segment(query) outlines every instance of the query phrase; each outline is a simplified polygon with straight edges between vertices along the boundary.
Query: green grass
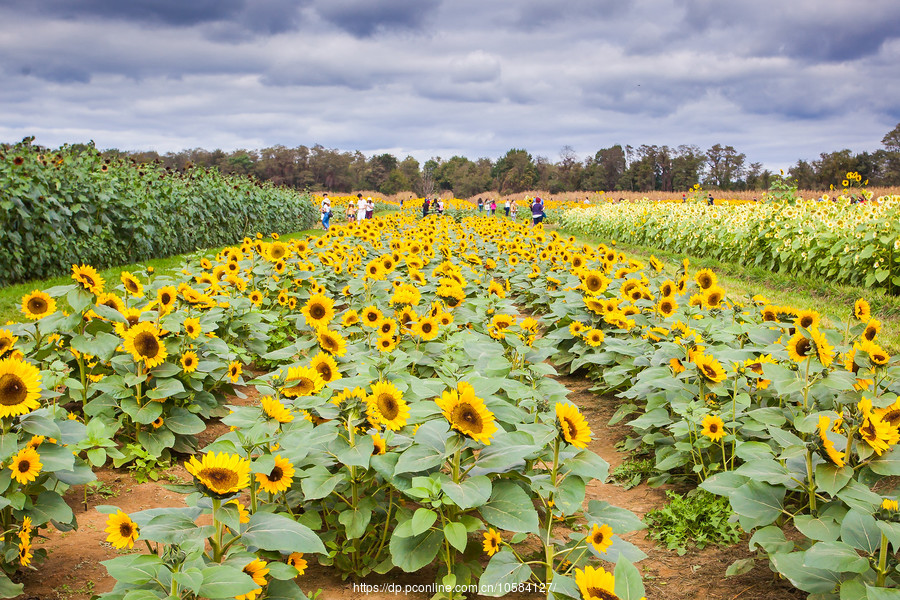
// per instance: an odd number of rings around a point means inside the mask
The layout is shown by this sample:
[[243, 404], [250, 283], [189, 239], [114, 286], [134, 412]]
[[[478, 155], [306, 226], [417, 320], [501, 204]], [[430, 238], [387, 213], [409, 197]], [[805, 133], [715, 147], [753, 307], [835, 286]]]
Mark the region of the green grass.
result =
[[[760, 293], [776, 305], [788, 305], [798, 308], [816, 310], [821, 314], [825, 325], [842, 330], [851, 312], [856, 299], [865, 298], [871, 305], [873, 317], [883, 322], [879, 340], [883, 347], [892, 354], [900, 351], [900, 297], [888, 295], [883, 291], [860, 287], [836, 284], [822, 280], [779, 273], [773, 273], [764, 269], [714, 259], [675, 253], [648, 247], [614, 243], [617, 249], [638, 259], [647, 260], [653, 255], [665, 264], [668, 271], [674, 272], [685, 258], [689, 259], [691, 271], [708, 267], [717, 274], [720, 284], [732, 297], [748, 297]], [[591, 236], [566, 231], [582, 243], [611, 245], [610, 241]]]
[[[43, 280], [37, 280], [21, 284], [0, 288], [0, 324], [10, 321], [24, 321], [20, 305], [23, 296], [35, 290], [41, 290], [56, 286], [69, 284], [73, 281], [67, 275]], [[153, 268], [156, 275], [180, 269], [183, 263], [191, 256], [195, 256], [199, 253], [205, 255], [215, 254], [225, 248], [223, 247], [201, 250], [197, 252], [178, 255], [109, 268], [99, 272], [101, 276], [107, 282], [107, 289], [115, 286], [120, 281], [120, 274], [124, 271], [134, 271], [145, 270], [148, 266]], [[320, 235], [323, 230], [303, 230], [297, 232], [281, 235], [280, 240], [287, 240]]]

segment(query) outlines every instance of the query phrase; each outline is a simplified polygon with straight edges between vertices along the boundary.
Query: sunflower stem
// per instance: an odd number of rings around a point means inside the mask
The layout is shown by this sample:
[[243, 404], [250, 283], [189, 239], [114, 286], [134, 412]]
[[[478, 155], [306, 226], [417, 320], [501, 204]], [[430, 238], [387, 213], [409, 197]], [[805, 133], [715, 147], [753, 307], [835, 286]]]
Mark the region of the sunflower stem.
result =
[[223, 524], [218, 520], [217, 515], [221, 507], [221, 500], [217, 498], [212, 498], [212, 516], [215, 529], [215, 543], [211, 544], [214, 552], [213, 561], [216, 562], [220, 562], [222, 557], [222, 545], [224, 530]]
[[878, 573], [876, 583], [876, 587], [883, 587], [885, 582], [887, 571], [886, 564], [887, 566], [888, 544], [888, 540], [884, 533], [882, 533], [879, 555], [879, 560], [877, 569]]
[[816, 504], [816, 488], [812, 463], [812, 455], [811, 451], [807, 450], [806, 463], [807, 461], [808, 492], [810, 513], [815, 516], [817, 511]]
[[[553, 494], [551, 493], [547, 508], [546, 538], [544, 543], [546, 567], [545, 576], [545, 583], [549, 585], [552, 581], [554, 573], [553, 565], [555, 554], [555, 546], [551, 543], [551, 539], [553, 520], [553, 513], [552, 509], [553, 501]], [[551, 481], [553, 488], [556, 488], [559, 462], [560, 440], [557, 438], [554, 442], [554, 453], [551, 474]]]

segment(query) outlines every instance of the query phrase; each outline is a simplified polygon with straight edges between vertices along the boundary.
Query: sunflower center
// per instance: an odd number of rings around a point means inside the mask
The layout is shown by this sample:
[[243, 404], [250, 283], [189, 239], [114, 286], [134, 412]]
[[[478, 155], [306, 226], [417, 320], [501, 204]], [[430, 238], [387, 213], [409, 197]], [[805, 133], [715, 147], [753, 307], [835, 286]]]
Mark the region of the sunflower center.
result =
[[800, 325], [805, 328], [809, 328], [813, 323], [813, 321], [812, 317], [806, 316], [804, 316], [800, 321]]
[[275, 466], [268, 476], [269, 481], [274, 483], [275, 482], [279, 482], [283, 478], [284, 474], [280, 466]]
[[42, 298], [36, 297], [38, 298], [32, 298], [28, 301], [27, 306], [30, 312], [34, 314], [42, 314], [48, 310], [48, 305], [46, 301]]
[[124, 284], [125, 287], [129, 292], [136, 293], [138, 289], [136, 284], [137, 283], [132, 280], [128, 279], [127, 278]]
[[462, 429], [468, 432], [479, 433], [483, 430], [483, 423], [481, 418], [477, 411], [469, 404], [459, 404], [452, 412], [452, 422]]
[[796, 351], [799, 356], [808, 356], [810, 352], [811, 348], [811, 344], [809, 340], [804, 338], [797, 343], [796, 347]]
[[718, 433], [719, 429], [718, 425], [714, 423], [711, 423], [708, 427], [710, 434], [714, 434]]
[[134, 342], [135, 348], [140, 355], [147, 358], [154, 358], [159, 354], [160, 348], [159, 340], [152, 333], [146, 332], [142, 332], [136, 336]]
[[21, 459], [16, 466], [17, 471], [21, 473], [26, 473], [30, 471], [31, 467], [30, 462], [26, 459]]
[[82, 277], [87, 287], [93, 287], [95, 286], [95, 282], [92, 277], [86, 274], [82, 274]]
[[399, 408], [395, 398], [387, 394], [383, 394], [378, 397], [377, 404], [382, 415], [388, 420], [392, 420], [396, 418], [399, 412]]
[[432, 323], [426, 322], [422, 324], [422, 332], [428, 334], [429, 332], [430, 334], [433, 329], [433, 328], [431, 324]]
[[313, 304], [310, 309], [310, 314], [313, 319], [316, 320], [322, 319], [326, 315], [326, 311], [323, 305], [317, 304]]
[[715, 378], [716, 374], [716, 372], [714, 368], [710, 365], [703, 365], [703, 370], [706, 376], [711, 379]]
[[202, 469], [199, 474], [199, 478], [203, 481], [209, 482], [209, 487], [221, 489], [229, 489], [235, 487], [239, 481], [238, 473], [228, 469], [214, 467]]
[[119, 533], [121, 537], [126, 538], [130, 538], [133, 534], [133, 529], [131, 524], [127, 522], [122, 522], [119, 527]]
[[172, 301], [173, 300], [172, 296], [168, 293], [165, 293], [161, 295], [160, 300], [163, 305], [169, 305]]
[[24, 381], [17, 375], [10, 373], [5, 373], [0, 379], [0, 405], [7, 406], [13, 406], [18, 405], [25, 401], [27, 394], [27, 388]]
[[600, 588], [592, 587], [587, 588], [588, 597], [592, 600], [618, 600], [618, 596], [606, 590]]

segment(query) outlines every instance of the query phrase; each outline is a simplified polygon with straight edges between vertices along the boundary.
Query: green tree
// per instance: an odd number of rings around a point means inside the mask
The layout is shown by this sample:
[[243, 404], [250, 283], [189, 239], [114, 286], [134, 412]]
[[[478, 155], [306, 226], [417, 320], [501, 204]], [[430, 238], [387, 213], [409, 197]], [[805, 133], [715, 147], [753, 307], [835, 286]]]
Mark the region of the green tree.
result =
[[743, 177], [744, 171], [745, 154], [737, 152], [733, 146], [723, 146], [715, 143], [706, 153], [707, 178], [706, 183], [723, 190], [729, 190], [734, 188], [736, 183]]
[[500, 194], [505, 194], [521, 192], [529, 189], [533, 189], [538, 179], [537, 170], [531, 155], [525, 149], [510, 149], [503, 158], [499, 159], [493, 168], [491, 174]]

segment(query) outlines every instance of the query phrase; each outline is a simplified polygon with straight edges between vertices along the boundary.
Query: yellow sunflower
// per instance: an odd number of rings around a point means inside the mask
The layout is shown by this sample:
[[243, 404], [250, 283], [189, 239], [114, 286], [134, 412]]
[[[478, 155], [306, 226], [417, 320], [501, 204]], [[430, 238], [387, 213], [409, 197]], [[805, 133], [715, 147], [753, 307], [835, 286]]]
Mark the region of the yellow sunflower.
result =
[[0, 418], [12, 417], [26, 414], [38, 408], [41, 394], [41, 378], [39, 369], [35, 366], [13, 357], [0, 360]]
[[412, 333], [425, 341], [429, 341], [437, 337], [439, 330], [439, 321], [433, 317], [427, 316], [418, 320], [412, 327]]
[[556, 403], [555, 410], [557, 419], [563, 439], [567, 442], [578, 448], [586, 448], [588, 443], [591, 441], [592, 433], [588, 425], [586, 420], [575, 405], [570, 404]]
[[309, 326], [315, 329], [327, 327], [334, 317], [334, 300], [322, 294], [312, 295], [301, 310]]
[[24, 566], [28, 566], [33, 558], [33, 554], [31, 550], [31, 544], [29, 539], [29, 542], [21, 542], [18, 546], [18, 558], [20, 565]]
[[218, 453], [211, 452], [203, 455], [202, 460], [198, 460], [196, 456], [192, 456], [184, 465], [186, 469], [198, 482], [207, 493], [215, 497], [225, 497], [239, 492], [249, 486], [250, 465], [248, 460], [243, 458], [236, 454]]
[[385, 352], [383, 353], [391, 352], [395, 349], [397, 345], [398, 339], [390, 336], [379, 336], [376, 341], [376, 346], [380, 352]]
[[269, 417], [280, 423], [287, 423], [293, 421], [294, 417], [288, 408], [284, 406], [281, 402], [271, 396], [263, 396], [260, 401], [263, 412]]
[[799, 332], [790, 338], [787, 344], [787, 348], [789, 356], [793, 361], [799, 363], [811, 356], [815, 354], [815, 349], [811, 340], [805, 337], [802, 333]]
[[13, 335], [10, 330], [0, 330], [0, 359], [9, 352], [11, 353], [14, 346], [18, 339], [18, 337]]
[[269, 572], [266, 562], [260, 559], [254, 559], [242, 569], [244, 573], [251, 576], [254, 582], [261, 587], [241, 595], [235, 596], [235, 600], [254, 600], [262, 591], [262, 586], [266, 586], [267, 582], [265, 577]]
[[678, 308], [678, 305], [674, 297], [668, 296], [664, 297], [657, 303], [656, 308], [657, 312], [664, 317], [668, 317], [675, 313]]
[[493, 528], [491, 528], [483, 534], [484, 539], [483, 542], [483, 550], [488, 556], [492, 556], [499, 551], [503, 540], [499, 532], [498, 532]]
[[38, 452], [32, 447], [26, 446], [13, 456], [9, 467], [12, 472], [12, 478], [24, 485], [35, 480], [40, 473], [43, 467]]
[[320, 351], [317, 355], [312, 358], [310, 362], [310, 367], [318, 372], [325, 384], [335, 381], [342, 378], [335, 360], [331, 355]]
[[703, 378], [711, 382], [716, 383], [723, 381], [726, 377], [725, 371], [720, 362], [711, 356], [701, 353], [697, 353], [693, 356], [692, 361], [697, 367], [699, 372]]
[[56, 311], [56, 301], [46, 293], [35, 289], [32, 293], [23, 296], [21, 309], [27, 318], [34, 320], [38, 320]]
[[157, 302], [160, 306], [163, 312], [169, 311], [174, 305], [177, 299], [178, 291], [174, 286], [164, 286], [157, 291]]
[[117, 549], [132, 548], [139, 535], [139, 527], [129, 518], [131, 517], [119, 509], [116, 514], [112, 514], [108, 517], [104, 531], [108, 533], [107, 541]]
[[896, 444], [900, 441], [900, 432], [888, 422], [884, 421], [878, 414], [872, 412], [872, 403], [870, 399], [864, 397], [857, 405], [863, 419], [858, 431], [861, 438], [867, 442], [879, 456]]
[[597, 347], [601, 345], [605, 338], [605, 334], [601, 329], [591, 328], [584, 332], [583, 337], [586, 343], [593, 347]]
[[384, 381], [378, 381], [371, 386], [372, 393], [366, 398], [368, 421], [375, 427], [383, 427], [396, 431], [402, 428], [406, 423], [410, 414], [409, 408], [400, 391], [392, 383]]
[[85, 289], [96, 295], [103, 292], [105, 282], [102, 278], [92, 266], [84, 265], [80, 266], [73, 264], [71, 277]]
[[377, 432], [371, 435], [373, 442], [373, 455], [380, 455], [385, 454], [386, 450], [386, 442]]
[[613, 574], [606, 571], [601, 567], [595, 569], [590, 566], [586, 566], [584, 570], [575, 568], [575, 579], [581, 593], [583, 600], [617, 600], [618, 598], [615, 593], [615, 579]]
[[310, 367], [299, 366], [294, 368], [289, 369], [285, 378], [285, 386], [282, 390], [282, 394], [287, 397], [300, 397], [313, 395], [317, 393], [324, 387], [325, 383], [318, 371]]
[[846, 454], [835, 449], [834, 443], [827, 437], [827, 433], [831, 431], [830, 418], [825, 415], [820, 415], [818, 422], [818, 433], [827, 457], [834, 465], [840, 468], [844, 466], [845, 462], [844, 459]]
[[598, 553], [605, 553], [607, 549], [611, 546], [612, 542], [613, 530], [608, 524], [600, 525], [594, 523], [590, 533], [588, 534], [587, 539]]
[[229, 378], [232, 383], [236, 383], [240, 377], [242, 373], [242, 366], [240, 362], [236, 361], [233, 361], [229, 364], [228, 373]]
[[297, 570], [297, 575], [300, 576], [304, 574], [306, 569], [308, 565], [307, 561], [303, 557], [303, 553], [295, 552], [288, 557], [287, 562]]
[[317, 331], [317, 340], [321, 348], [334, 356], [343, 356], [346, 352], [347, 343], [343, 336], [338, 333], [323, 327]]
[[180, 362], [183, 372], [190, 373], [196, 371], [199, 363], [198, 355], [193, 351], [186, 351], [181, 357]]
[[131, 354], [135, 362], [143, 361], [147, 368], [152, 368], [162, 363], [167, 356], [167, 349], [161, 338], [161, 333], [154, 323], [143, 321], [125, 330], [124, 341], [124, 349]]
[[811, 329], [817, 327], [821, 319], [820, 314], [814, 310], [802, 310], [798, 312], [793, 324], [806, 329]]
[[708, 308], [719, 308], [725, 294], [724, 289], [717, 285], [713, 285], [704, 291], [702, 297], [704, 306]]
[[202, 327], [198, 318], [186, 318], [183, 324], [184, 330], [187, 336], [192, 339], [196, 339], [202, 331]]
[[373, 329], [377, 328], [383, 318], [382, 312], [374, 305], [370, 305], [363, 310], [360, 316], [362, 324]]
[[262, 490], [272, 494], [276, 494], [287, 490], [291, 487], [295, 470], [291, 462], [283, 458], [279, 455], [274, 456], [274, 465], [272, 469], [269, 473], [255, 473], [256, 480]]
[[456, 389], [445, 391], [440, 398], [434, 399], [448, 421], [452, 427], [464, 435], [489, 446], [494, 433], [498, 430], [494, 415], [486, 406], [483, 399], [476, 397], [474, 389], [468, 382], [459, 382]]
[[717, 281], [717, 277], [709, 268], [703, 269], [697, 272], [695, 276], [695, 281], [700, 289], [707, 290], [716, 285]]
[[875, 340], [881, 329], [881, 322], [876, 319], [872, 319], [867, 323], [862, 335], [865, 340], [870, 342]]
[[137, 278], [129, 272], [124, 271], [120, 274], [120, 278], [125, 290], [135, 298], [142, 298], [144, 295], [143, 286]]
[[718, 415], [708, 415], [703, 418], [701, 425], [702, 425], [701, 434], [707, 437], [715, 443], [727, 435], [724, 424], [724, 422]]
[[853, 309], [853, 315], [861, 321], [868, 321], [871, 317], [871, 309], [869, 303], [864, 299], [860, 298], [855, 301]]
[[358, 314], [356, 310], [349, 309], [342, 315], [341, 324], [344, 327], [348, 327], [358, 323], [360, 319]]

